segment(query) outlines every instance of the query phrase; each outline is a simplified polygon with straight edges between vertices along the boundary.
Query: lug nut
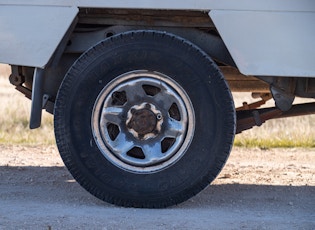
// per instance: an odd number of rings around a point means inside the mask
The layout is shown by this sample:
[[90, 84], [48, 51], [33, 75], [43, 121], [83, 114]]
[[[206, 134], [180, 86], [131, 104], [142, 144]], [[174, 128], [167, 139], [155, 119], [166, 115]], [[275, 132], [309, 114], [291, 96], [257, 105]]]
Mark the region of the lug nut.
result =
[[158, 120], [161, 120], [162, 118], [162, 114], [158, 113], [156, 116]]

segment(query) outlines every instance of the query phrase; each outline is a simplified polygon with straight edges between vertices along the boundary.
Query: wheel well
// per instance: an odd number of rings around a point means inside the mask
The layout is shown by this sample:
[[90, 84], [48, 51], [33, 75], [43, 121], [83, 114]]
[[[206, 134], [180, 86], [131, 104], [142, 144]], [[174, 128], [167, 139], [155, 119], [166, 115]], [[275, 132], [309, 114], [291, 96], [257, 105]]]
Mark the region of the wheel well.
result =
[[[94, 13], [82, 16], [82, 11], [81, 9], [79, 20], [66, 45], [65, 49], [57, 62], [53, 66], [47, 65], [44, 72], [43, 93], [49, 95], [49, 101], [53, 104], [60, 85], [65, 75], [74, 62], [78, 59], [80, 55], [99, 42], [114, 35], [125, 32], [135, 30], [152, 30], [168, 32], [184, 38], [197, 45], [216, 61], [220, 65], [226, 66], [226, 65], [235, 67], [234, 62], [220, 37], [219, 37], [211, 23], [205, 28], [205, 22], [211, 22], [210, 17], [201, 19], [207, 14], [200, 14], [203, 16], [190, 15], [186, 16], [186, 20], [184, 15], [175, 17], [171, 18], [168, 24], [172, 26], [151, 26], [147, 23], [142, 23], [138, 25], [125, 21], [127, 25], [107, 25], [103, 23], [113, 22], [107, 18], [106, 20], [95, 13], [100, 11], [87, 11]], [[17, 89], [31, 99], [31, 94], [33, 82], [34, 68], [23, 66], [12, 66], [11, 83], [17, 87]], [[202, 27], [195, 28], [183, 26], [191, 26], [189, 18], [197, 17], [195, 24]], [[140, 17], [145, 17], [147, 22], [154, 12], [150, 11]], [[180, 21], [177, 17], [187, 21], [187, 24], [179, 24]], [[53, 106], [50, 106], [45, 109], [52, 114]], [[118, 11], [118, 19], [123, 15], [122, 11]], [[162, 17], [171, 14], [163, 12]], [[116, 23], [121, 22], [119, 19]], [[133, 11], [134, 14], [138, 11]]]

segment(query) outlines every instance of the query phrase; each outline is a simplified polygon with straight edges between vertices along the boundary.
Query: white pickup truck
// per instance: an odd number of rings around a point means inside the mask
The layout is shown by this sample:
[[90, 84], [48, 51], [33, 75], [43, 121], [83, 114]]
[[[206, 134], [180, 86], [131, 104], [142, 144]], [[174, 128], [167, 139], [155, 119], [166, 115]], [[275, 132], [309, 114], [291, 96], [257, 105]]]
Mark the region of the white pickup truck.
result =
[[[53, 114], [56, 142], [63, 161], [76, 180], [90, 193], [107, 202], [122, 206], [158, 208], [165, 207], [183, 202], [199, 192], [212, 182], [224, 165], [232, 147], [235, 134], [262, 124], [269, 119], [315, 113], [315, 103], [292, 105], [294, 97], [315, 98], [315, 0], [183, 0], [179, 1], [163, 0], [28, 0], [0, 0], [0, 62], [10, 64], [13, 69], [9, 79], [16, 89], [32, 100], [30, 128], [38, 128], [41, 123], [41, 114], [43, 109]], [[261, 101], [235, 108], [231, 91], [240, 92], [249, 92]], [[273, 99], [276, 106], [271, 108], [258, 108], [269, 99]]]

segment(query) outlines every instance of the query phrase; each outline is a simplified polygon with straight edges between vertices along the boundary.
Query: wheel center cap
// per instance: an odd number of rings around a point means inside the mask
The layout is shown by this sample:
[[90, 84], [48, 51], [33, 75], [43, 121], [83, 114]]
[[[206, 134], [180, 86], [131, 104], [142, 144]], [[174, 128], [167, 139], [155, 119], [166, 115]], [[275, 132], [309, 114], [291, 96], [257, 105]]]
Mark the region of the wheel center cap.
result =
[[129, 123], [128, 122], [128, 127], [132, 128], [134, 130], [139, 134], [137, 135], [143, 135], [143, 136], [154, 131], [156, 127], [157, 123], [157, 119], [154, 113], [149, 109], [144, 109], [136, 110], [134, 109], [130, 112], [132, 113], [132, 117]]
[[133, 136], [141, 140], [145, 140], [157, 136], [161, 129], [161, 128], [163, 121], [163, 117], [160, 111], [156, 109], [156, 108], [153, 104], [147, 103], [143, 103], [139, 105], [135, 105], [128, 111], [126, 124], [129, 131], [129, 132], [133, 134]]

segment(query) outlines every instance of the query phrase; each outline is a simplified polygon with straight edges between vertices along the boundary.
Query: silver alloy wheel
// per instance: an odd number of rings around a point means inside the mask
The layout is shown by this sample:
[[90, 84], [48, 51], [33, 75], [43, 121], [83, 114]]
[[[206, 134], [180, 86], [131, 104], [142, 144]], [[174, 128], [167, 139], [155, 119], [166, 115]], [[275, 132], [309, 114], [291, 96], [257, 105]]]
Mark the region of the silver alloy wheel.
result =
[[193, 137], [195, 124], [195, 118], [192, 104], [188, 96], [179, 84], [163, 74], [141, 70], [126, 73], [117, 77], [106, 85], [100, 93], [94, 105], [93, 111], [91, 119], [93, 133], [95, 141], [103, 155], [115, 165], [122, 169], [137, 173], [151, 173], [159, 171], [173, 164], [181, 158], [185, 153]]

